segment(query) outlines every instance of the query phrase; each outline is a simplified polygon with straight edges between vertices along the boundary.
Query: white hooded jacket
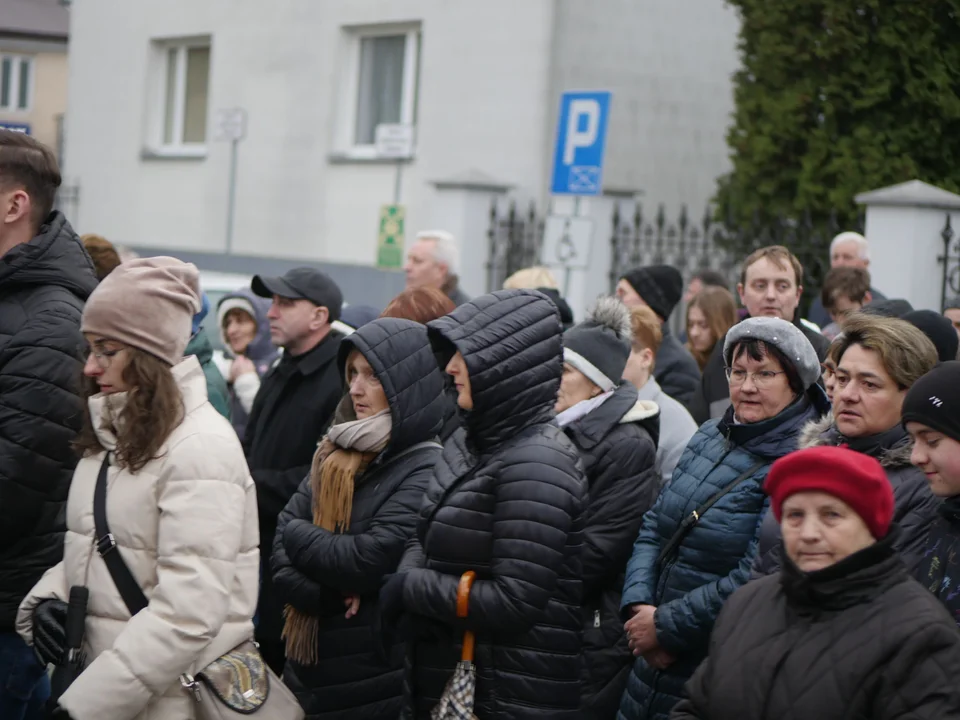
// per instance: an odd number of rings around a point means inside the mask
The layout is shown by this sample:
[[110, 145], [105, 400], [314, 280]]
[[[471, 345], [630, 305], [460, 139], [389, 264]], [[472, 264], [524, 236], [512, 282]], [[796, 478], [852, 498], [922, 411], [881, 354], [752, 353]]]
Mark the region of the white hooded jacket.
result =
[[[16, 631], [31, 645], [34, 607], [47, 598], [67, 600], [71, 586], [86, 585], [90, 592], [85, 630], [86, 668], [60, 700], [74, 720], [189, 720], [195, 717], [194, 701], [177, 680], [182, 673], [196, 671], [253, 636], [252, 617], [256, 608], [259, 577], [259, 535], [255, 489], [239, 442], [230, 424], [208, 403], [204, 375], [195, 357], [189, 357], [172, 369], [183, 396], [185, 416], [154, 458], [135, 474], [112, 463], [108, 476], [107, 517], [119, 551], [150, 603], [132, 619], [101, 557], [94, 550], [93, 493], [104, 453], [82, 459], [75, 470], [67, 504], [67, 526], [63, 561], [47, 572], [20, 605]], [[115, 414], [126, 398], [124, 394], [94, 396], [88, 401], [91, 414], [97, 424], [109, 403]], [[113, 450], [116, 437], [102, 427], [96, 431], [103, 447]]]

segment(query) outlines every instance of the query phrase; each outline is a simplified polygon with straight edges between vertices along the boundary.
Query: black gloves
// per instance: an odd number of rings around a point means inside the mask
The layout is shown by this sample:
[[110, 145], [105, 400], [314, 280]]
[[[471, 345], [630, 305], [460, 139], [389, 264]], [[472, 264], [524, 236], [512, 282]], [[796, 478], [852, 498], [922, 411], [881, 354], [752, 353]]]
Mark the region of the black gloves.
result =
[[71, 716], [61, 706], [57, 706], [53, 711], [50, 716], [50, 720], [72, 720]]
[[65, 627], [68, 605], [63, 601], [51, 599], [41, 602], [34, 611], [33, 618], [33, 644], [37, 654], [44, 664], [60, 665], [63, 661], [66, 648], [66, 638]]

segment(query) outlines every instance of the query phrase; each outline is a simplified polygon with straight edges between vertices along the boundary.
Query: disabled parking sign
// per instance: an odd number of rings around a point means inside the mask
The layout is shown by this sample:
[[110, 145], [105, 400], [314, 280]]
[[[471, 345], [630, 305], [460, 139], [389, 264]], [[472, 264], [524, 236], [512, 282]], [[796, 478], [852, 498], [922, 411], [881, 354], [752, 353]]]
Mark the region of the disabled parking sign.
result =
[[555, 194], [578, 195], [600, 195], [605, 141], [611, 97], [611, 93], [607, 91], [592, 92], [565, 92], [561, 97], [552, 177], [551, 192]]

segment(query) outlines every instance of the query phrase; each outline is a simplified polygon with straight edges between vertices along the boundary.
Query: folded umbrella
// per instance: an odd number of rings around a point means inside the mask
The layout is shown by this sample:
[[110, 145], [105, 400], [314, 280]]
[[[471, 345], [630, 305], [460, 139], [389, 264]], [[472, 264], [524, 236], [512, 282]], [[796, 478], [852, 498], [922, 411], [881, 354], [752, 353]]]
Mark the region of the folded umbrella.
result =
[[[475, 635], [468, 629], [464, 634], [462, 646], [461, 660], [457, 665], [453, 675], [447, 684], [439, 702], [431, 713], [432, 720], [479, 720], [473, 712], [476, 687], [476, 671], [474, 663]], [[468, 571], [462, 575], [459, 583], [457, 597], [457, 618], [466, 618], [468, 614], [469, 594], [476, 575], [474, 571]]]

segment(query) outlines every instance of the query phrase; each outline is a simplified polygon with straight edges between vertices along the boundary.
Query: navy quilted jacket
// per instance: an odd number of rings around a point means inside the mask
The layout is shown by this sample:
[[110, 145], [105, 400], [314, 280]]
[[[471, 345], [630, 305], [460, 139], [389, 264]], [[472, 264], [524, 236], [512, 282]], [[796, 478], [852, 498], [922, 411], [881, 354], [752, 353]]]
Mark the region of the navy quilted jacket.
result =
[[[749, 579], [750, 565], [757, 550], [759, 525], [769, 502], [761, 487], [772, 462], [796, 449], [801, 427], [827, 410], [826, 399], [814, 391], [815, 402], [803, 397], [774, 418], [754, 424], [734, 425], [730, 408], [721, 420], [707, 421], [688, 443], [670, 483], [666, 485], [653, 508], [646, 514], [627, 569], [621, 609], [627, 616], [633, 604], [656, 605], [655, 624], [659, 644], [678, 660], [663, 672], [650, 667], [642, 657], [637, 658], [621, 703], [618, 720], [666, 720], [672, 707], [682, 698], [683, 685], [706, 655], [712, 627], [726, 599]], [[659, 573], [656, 557], [679, 528], [681, 521], [742, 473], [756, 467], [752, 474], [706, 511]]]
[[[344, 534], [334, 534], [313, 525], [313, 493], [308, 476], [279, 517], [273, 557], [274, 584], [280, 600], [319, 618], [316, 665], [304, 665], [288, 659], [283, 680], [296, 694], [308, 718], [328, 720], [376, 720], [400, 715], [403, 655], [397, 643], [388, 662], [381, 658], [374, 629], [379, 613], [379, 590], [384, 576], [396, 570], [406, 543], [414, 533], [418, 510], [441, 447], [431, 442], [439, 432], [444, 414], [443, 383], [422, 325], [402, 319], [381, 319], [365, 325], [343, 340], [338, 354], [341, 373], [348, 353], [358, 349], [371, 365], [386, 394], [392, 418], [391, 443], [355, 481], [350, 526]], [[361, 598], [359, 614], [348, 621], [344, 616], [343, 595], [358, 594]], [[338, 411], [338, 421], [354, 419], [349, 398], [344, 398]]]

